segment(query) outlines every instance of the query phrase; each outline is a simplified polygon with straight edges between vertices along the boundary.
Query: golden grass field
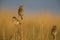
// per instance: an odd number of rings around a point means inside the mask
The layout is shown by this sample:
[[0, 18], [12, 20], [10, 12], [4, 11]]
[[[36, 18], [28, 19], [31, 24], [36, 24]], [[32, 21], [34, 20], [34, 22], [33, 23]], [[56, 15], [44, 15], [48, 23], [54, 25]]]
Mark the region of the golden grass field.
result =
[[[57, 40], [60, 40], [60, 16], [53, 16], [49, 14], [41, 14], [40, 16], [36, 16], [26, 17], [24, 15], [23, 26], [22, 24], [23, 30], [23, 39], [26, 40], [52, 40], [52, 37], [50, 33], [52, 26], [55, 25], [57, 26]], [[0, 17], [0, 40], [3, 40], [3, 27], [5, 30], [5, 38], [6, 40], [10, 40], [10, 35], [12, 35], [16, 27], [15, 26], [12, 22], [12, 16], [14, 15], [10, 14], [1, 14]], [[18, 26], [17, 25], [17, 27], [18, 27]]]

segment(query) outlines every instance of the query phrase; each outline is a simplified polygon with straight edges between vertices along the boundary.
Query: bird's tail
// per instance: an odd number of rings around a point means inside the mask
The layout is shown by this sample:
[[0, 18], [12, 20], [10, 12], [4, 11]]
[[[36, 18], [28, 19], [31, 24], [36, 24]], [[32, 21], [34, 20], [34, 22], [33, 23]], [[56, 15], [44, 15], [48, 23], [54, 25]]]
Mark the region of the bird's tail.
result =
[[21, 20], [23, 20], [23, 17], [21, 15]]

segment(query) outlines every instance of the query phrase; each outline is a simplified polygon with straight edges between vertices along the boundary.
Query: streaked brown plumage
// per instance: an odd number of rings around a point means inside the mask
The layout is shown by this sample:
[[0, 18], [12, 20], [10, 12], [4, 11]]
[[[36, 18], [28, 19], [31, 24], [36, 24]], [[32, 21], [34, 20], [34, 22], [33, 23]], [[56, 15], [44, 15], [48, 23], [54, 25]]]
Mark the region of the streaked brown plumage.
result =
[[51, 35], [53, 36], [53, 39], [56, 39], [57, 29], [58, 28], [54, 25], [51, 31]]
[[21, 4], [18, 10], [18, 16], [20, 16], [23, 21], [23, 6]]

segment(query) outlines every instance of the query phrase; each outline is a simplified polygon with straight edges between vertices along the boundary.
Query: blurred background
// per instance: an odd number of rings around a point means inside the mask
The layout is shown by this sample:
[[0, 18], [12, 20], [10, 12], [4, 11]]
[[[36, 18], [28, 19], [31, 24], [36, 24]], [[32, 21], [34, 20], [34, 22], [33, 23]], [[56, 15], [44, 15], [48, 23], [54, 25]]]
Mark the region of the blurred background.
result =
[[[24, 13], [23, 11], [24, 15], [23, 26], [23, 37], [24, 35], [23, 39], [26, 40], [52, 40], [52, 37], [50, 33], [52, 26], [55, 25], [57, 26], [57, 33], [58, 31], [57, 36], [57, 40], [60, 40], [59, 36], [60, 38], [60, 0], [0, 0], [0, 40], [4, 40], [3, 38], [5, 38], [5, 40], [6, 40], [10, 40], [10, 36], [14, 34], [13, 33], [16, 27], [15, 28], [16, 24], [15, 26], [12, 22], [12, 17], [15, 16], [18, 18], [18, 9], [20, 5], [23, 5]], [[17, 27], [18, 27], [19, 26], [17, 26]], [[3, 36], [3, 34], [4, 34], [4, 35]]]

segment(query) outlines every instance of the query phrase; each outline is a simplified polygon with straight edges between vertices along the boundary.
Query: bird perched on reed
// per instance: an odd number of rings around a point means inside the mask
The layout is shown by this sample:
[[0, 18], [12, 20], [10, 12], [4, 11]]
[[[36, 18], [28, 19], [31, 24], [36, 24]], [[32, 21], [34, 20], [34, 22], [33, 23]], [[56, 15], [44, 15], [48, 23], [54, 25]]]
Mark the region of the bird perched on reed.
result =
[[21, 18], [22, 21], [23, 19], [23, 11], [24, 13], [23, 7], [24, 6], [20, 5], [18, 11], [18, 16], [22, 17]]
[[55, 25], [52, 27], [51, 34], [53, 38], [53, 40], [56, 40], [57, 28]]
[[19, 24], [19, 23], [18, 19], [14, 16], [12, 17], [13, 21], [14, 24]]

